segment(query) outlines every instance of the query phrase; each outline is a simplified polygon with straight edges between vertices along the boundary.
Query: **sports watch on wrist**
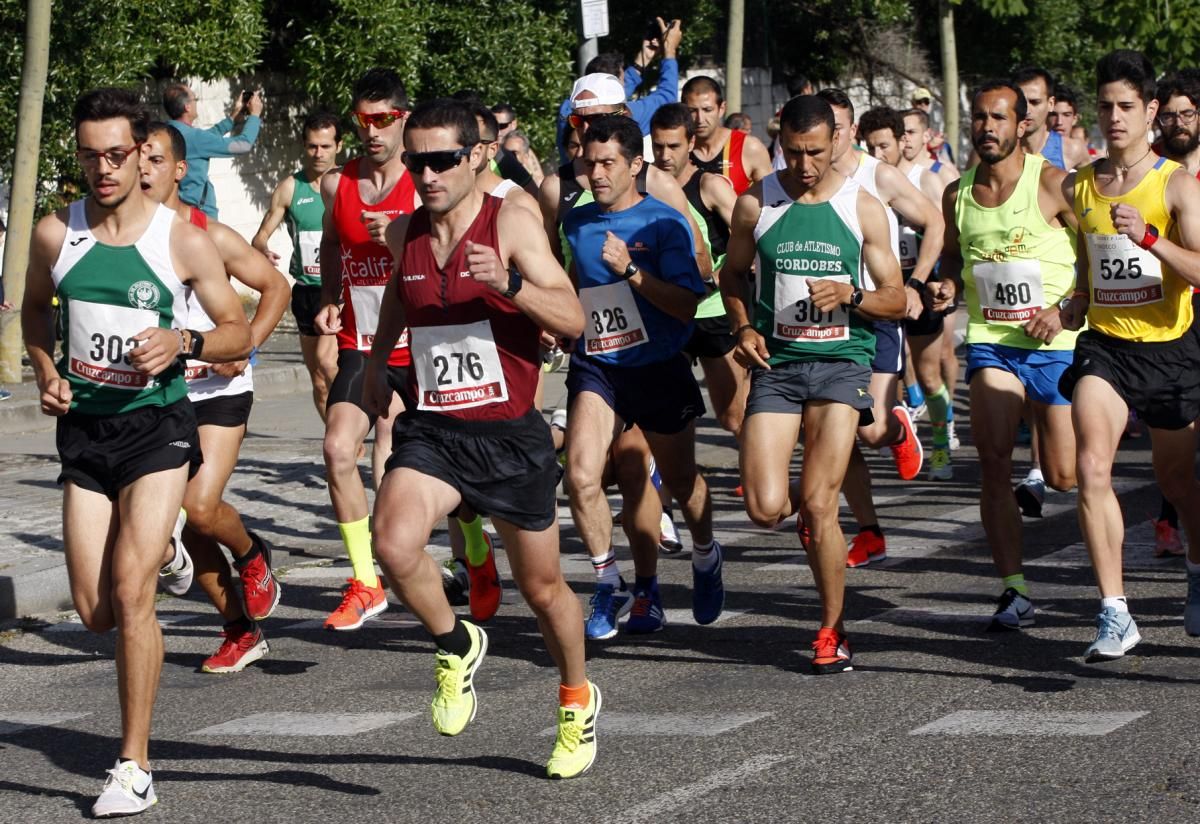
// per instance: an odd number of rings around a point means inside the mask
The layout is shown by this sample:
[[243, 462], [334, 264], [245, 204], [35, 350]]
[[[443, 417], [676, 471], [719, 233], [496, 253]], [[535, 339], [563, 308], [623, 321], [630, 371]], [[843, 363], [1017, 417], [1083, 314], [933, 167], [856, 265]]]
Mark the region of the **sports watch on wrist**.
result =
[[848, 305], [852, 308], [857, 308], [862, 304], [864, 297], [864, 291], [860, 288], [854, 288], [850, 297]]
[[639, 271], [638, 267], [631, 261], [625, 268], [621, 276], [623, 279], [628, 280], [638, 273]]
[[511, 300], [521, 289], [523, 284], [523, 280], [519, 272], [514, 268], [510, 268], [509, 273], [508, 288], [501, 294], [505, 297]]
[[186, 337], [184, 353], [180, 357], [191, 360], [199, 359], [203, 350], [204, 340], [203, 336], [198, 332], [189, 329], [183, 331]]

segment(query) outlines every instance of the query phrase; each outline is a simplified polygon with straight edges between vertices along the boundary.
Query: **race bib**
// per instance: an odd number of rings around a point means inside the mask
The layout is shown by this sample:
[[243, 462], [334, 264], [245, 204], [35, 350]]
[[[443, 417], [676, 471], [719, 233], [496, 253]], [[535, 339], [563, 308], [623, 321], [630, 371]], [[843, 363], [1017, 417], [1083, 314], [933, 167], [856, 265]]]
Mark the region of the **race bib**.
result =
[[95, 385], [136, 391], [155, 384], [155, 378], [135, 369], [129, 362], [129, 353], [140, 343], [133, 337], [149, 327], [158, 327], [159, 317], [157, 311], [77, 300], [71, 300], [69, 304], [69, 335], [68, 372]]
[[983, 319], [990, 323], [1022, 324], [1030, 320], [1044, 308], [1044, 293], [1040, 262], [1036, 260], [1015, 260], [1003, 262], [983, 262], [975, 263], [972, 270]]
[[485, 320], [470, 324], [411, 328], [412, 348], [412, 367], [416, 372], [418, 387], [418, 410], [446, 411], [471, 408], [508, 401], [508, 392], [498, 352], [489, 321]]
[[215, 373], [210, 370], [210, 365], [204, 362], [192, 360], [188, 360], [185, 369], [185, 380], [190, 383], [201, 381], [206, 379]]
[[[773, 337], [780, 340], [813, 343], [825, 343], [849, 340], [849, 308], [841, 304], [828, 312], [818, 309], [811, 300], [807, 278], [799, 276], [778, 276], [775, 283], [775, 305]], [[822, 278], [848, 284], [852, 282], [849, 275], [835, 275]]]
[[320, 248], [322, 233], [318, 231], [299, 231], [298, 236], [298, 248], [303, 274], [320, 277]]
[[1086, 235], [1089, 256], [1092, 293], [1091, 305], [1108, 307], [1139, 306], [1161, 302], [1164, 297], [1162, 268], [1159, 259], [1149, 252], [1138, 247], [1125, 235], [1090, 234]]
[[907, 270], [915, 268], [919, 251], [919, 240], [916, 230], [902, 222], [899, 226], [898, 240], [899, 260], [902, 270]]
[[580, 289], [580, 298], [585, 314], [585, 343], [586, 353], [600, 355], [628, 349], [647, 343], [649, 338], [631, 288], [626, 280], [606, 285]]

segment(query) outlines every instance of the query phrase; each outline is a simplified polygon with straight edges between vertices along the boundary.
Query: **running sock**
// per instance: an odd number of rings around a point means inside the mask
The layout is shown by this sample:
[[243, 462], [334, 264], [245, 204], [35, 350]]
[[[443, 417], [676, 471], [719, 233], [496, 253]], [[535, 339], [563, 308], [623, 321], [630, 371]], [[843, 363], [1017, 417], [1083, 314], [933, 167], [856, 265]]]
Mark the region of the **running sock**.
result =
[[662, 486], [662, 480], [657, 468], [655, 461], [651, 458], [650, 467], [650, 478], [656, 490], [660, 490]]
[[485, 538], [481, 516], [477, 515], [474, 520], [469, 522], [459, 518], [458, 522], [462, 530], [466, 542], [465, 547], [465, 552], [468, 563], [472, 566], [478, 568], [486, 562], [488, 556], [489, 548]]
[[636, 593], [642, 591], [648, 592], [657, 587], [657, 576], [652, 576], [646, 577], [640, 576], [636, 576], [634, 589]]
[[1164, 497], [1162, 499], [1158, 521], [1166, 520], [1173, 529], [1178, 529], [1178, 513], [1172, 504]]
[[235, 555], [233, 558], [233, 565], [235, 569], [240, 572], [253, 558], [262, 554], [262, 546], [259, 539], [251, 533], [250, 537], [251, 543], [250, 547], [245, 554], [239, 557]]
[[243, 617], [224, 624], [224, 629], [228, 630], [233, 629], [237, 629], [244, 633], [253, 633], [257, 627], [257, 622], [243, 616]]
[[877, 523], [871, 524], [860, 527], [860, 532], [870, 532], [881, 538], [883, 537], [881, 529]]
[[1101, 600], [1101, 609], [1113, 608], [1119, 613], [1128, 613], [1129, 611], [1126, 598], [1123, 596], [1117, 596], [1113, 597], [1103, 597]]
[[1009, 588], [1013, 589], [1023, 596], [1028, 597], [1029, 593], [1025, 578], [1022, 572], [1014, 575], [1002, 576], [1002, 584], [1005, 589]]
[[462, 657], [469, 653], [472, 641], [469, 633], [461, 619], [456, 617], [454, 626], [449, 632], [439, 635], [434, 634], [433, 637], [440, 651]]
[[368, 516], [352, 523], [339, 523], [338, 528], [352, 565], [353, 575], [366, 586], [376, 588], [379, 584], [374, 565]]
[[581, 709], [586, 708], [590, 700], [590, 688], [586, 680], [583, 684], [576, 686], [569, 686], [565, 684], [560, 684], [559, 689], [559, 705], [563, 707], [570, 708]]
[[620, 584], [620, 578], [614, 550], [610, 549], [605, 555], [591, 558], [591, 562], [599, 584], [608, 584], [618, 588]]
[[693, 544], [692, 565], [697, 571], [704, 572], [709, 572], [716, 566], [718, 559], [718, 554], [715, 550], [715, 542], [710, 542], [706, 545]]
[[916, 408], [926, 402], [926, 397], [918, 382], [905, 386], [906, 403], [911, 408]]
[[933, 445], [935, 449], [949, 449], [948, 419], [947, 414], [951, 401], [946, 387], [943, 383], [937, 391], [926, 395], [926, 400], [932, 432]]
[[[954, 421], [954, 416], [953, 403], [949, 402], [947, 406], [946, 417], [946, 421], [948, 425], [952, 424]], [[946, 386], [943, 384], [944, 388]], [[948, 395], [949, 398], [949, 392]]]
[[1039, 466], [1033, 466], [1028, 473], [1025, 480], [1029, 483], [1040, 483], [1044, 484], [1044, 477], [1042, 471]]

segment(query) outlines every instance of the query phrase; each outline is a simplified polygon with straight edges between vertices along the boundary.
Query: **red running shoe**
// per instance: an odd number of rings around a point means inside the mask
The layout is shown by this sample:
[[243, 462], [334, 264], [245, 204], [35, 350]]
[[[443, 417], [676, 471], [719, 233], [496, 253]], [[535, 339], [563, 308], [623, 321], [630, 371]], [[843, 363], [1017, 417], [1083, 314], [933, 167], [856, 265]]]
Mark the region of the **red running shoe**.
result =
[[817, 674], [833, 674], [852, 670], [852, 654], [846, 637], [830, 627], [820, 627], [816, 639], [812, 644], [814, 655], [812, 662], [813, 671]]
[[487, 556], [483, 564], [474, 567], [468, 559], [466, 564], [470, 580], [470, 585], [468, 590], [470, 610], [473, 619], [478, 622], [485, 622], [495, 615], [502, 601], [503, 592], [500, 577], [496, 566], [492, 536], [484, 530], [483, 536], [488, 548]]
[[798, 511], [796, 512], [797, 520], [797, 531], [802, 549], [807, 553], [811, 542], [811, 532], [804, 520], [802, 513]]
[[326, 630], [346, 631], [357, 630], [370, 618], [376, 616], [387, 609], [386, 594], [381, 586], [369, 587], [356, 578], [350, 578], [344, 592], [342, 602], [326, 620], [324, 626]]
[[899, 477], [903, 480], [911, 480], [918, 476], [923, 464], [923, 449], [908, 412], [904, 406], [897, 406], [892, 408], [891, 412], [900, 422], [904, 436], [900, 442], [891, 445], [891, 452]]
[[281, 589], [272, 572], [270, 549], [269, 545], [255, 533], [249, 533], [254, 545], [260, 550], [238, 570], [242, 585], [244, 611], [247, 617], [255, 621], [261, 621], [270, 616], [280, 602]]
[[862, 530], [852, 540], [849, 547], [847, 562], [847, 566], [851, 568], [863, 567], [871, 562], [886, 560], [886, 543], [884, 537], [871, 530]]
[[249, 664], [261, 659], [269, 650], [269, 646], [264, 638], [260, 628], [256, 627], [251, 631], [244, 631], [235, 623], [225, 626], [223, 631], [225, 638], [216, 653], [204, 661], [201, 667], [202, 671], [208, 673], [232, 673], [241, 671]]

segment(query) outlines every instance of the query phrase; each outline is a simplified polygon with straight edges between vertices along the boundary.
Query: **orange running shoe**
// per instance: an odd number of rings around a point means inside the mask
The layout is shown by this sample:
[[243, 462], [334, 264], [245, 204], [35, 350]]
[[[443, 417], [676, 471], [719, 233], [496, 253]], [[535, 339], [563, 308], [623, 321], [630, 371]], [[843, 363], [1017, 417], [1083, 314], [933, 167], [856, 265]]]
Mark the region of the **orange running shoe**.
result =
[[851, 568], [863, 567], [871, 562], [886, 560], [886, 543], [883, 536], [871, 530], [861, 530], [850, 543], [847, 559], [847, 566]]
[[471, 615], [476, 622], [485, 622], [495, 615], [502, 601], [502, 585], [496, 565], [492, 536], [484, 530], [483, 534], [488, 550], [486, 560], [480, 566], [473, 566], [468, 559], [466, 564], [470, 580], [468, 593]]
[[381, 586], [369, 587], [356, 578], [350, 578], [341, 603], [325, 621], [324, 628], [328, 630], [345, 631], [357, 630], [369, 619], [385, 611], [388, 605], [385, 592]]
[[923, 449], [906, 407], [901, 406], [892, 407], [891, 413], [899, 420], [904, 436], [900, 442], [891, 445], [891, 452], [899, 477], [903, 480], [911, 480], [919, 475], [923, 462]]
[[1180, 532], [1176, 527], [1172, 527], [1169, 522], [1164, 519], [1155, 521], [1155, 546], [1154, 557], [1175, 556], [1182, 556], [1186, 554], [1186, 550], [1181, 541]]
[[804, 520], [802, 513], [798, 511], [796, 512], [797, 522], [797, 531], [802, 549], [807, 553], [809, 549], [811, 541], [811, 532]]
[[814, 655], [812, 662], [813, 671], [817, 674], [833, 674], [852, 670], [852, 654], [846, 637], [830, 627], [820, 627], [816, 639], [812, 644]]
[[739, 498], [744, 497], [744, 487], [742, 484], [738, 484], [735, 488], [734, 495]]

